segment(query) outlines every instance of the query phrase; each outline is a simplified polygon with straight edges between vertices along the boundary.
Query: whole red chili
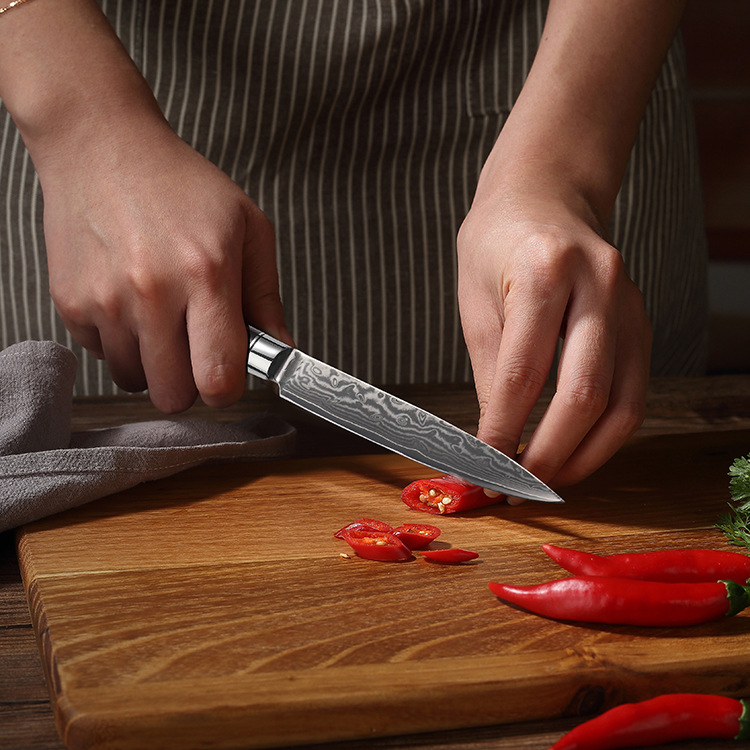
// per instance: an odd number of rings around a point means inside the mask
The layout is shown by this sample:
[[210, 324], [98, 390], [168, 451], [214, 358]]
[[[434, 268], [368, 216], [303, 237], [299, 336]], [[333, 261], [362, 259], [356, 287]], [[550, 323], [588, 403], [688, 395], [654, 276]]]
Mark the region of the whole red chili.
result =
[[427, 559], [435, 562], [451, 564], [466, 562], [478, 558], [479, 554], [476, 552], [459, 548], [448, 548], [450, 549], [430, 550], [421, 551], [421, 555]]
[[573, 577], [540, 584], [527, 586], [514, 586], [491, 582], [489, 589], [500, 598], [537, 614], [555, 619], [584, 622], [644, 626], [679, 626], [700, 624], [736, 614], [750, 605], [750, 593], [746, 587], [730, 581], [687, 583], [669, 583], [605, 577]]
[[436, 514], [446, 514], [464, 511], [497, 503], [499, 498], [487, 496], [482, 488], [465, 482], [457, 477], [445, 476], [438, 478], [416, 480], [404, 488], [402, 492], [402, 499], [405, 504], [414, 509]]
[[441, 531], [435, 526], [427, 524], [412, 524], [408, 525], [403, 525], [393, 529], [393, 534], [397, 537], [411, 550], [419, 550], [425, 548], [440, 535]]
[[555, 743], [549, 750], [610, 750], [657, 745], [681, 740], [713, 738], [745, 740], [750, 738], [750, 708], [745, 700], [737, 700], [723, 696], [678, 693], [664, 695], [640, 702], [620, 705], [576, 727]]
[[750, 556], [730, 551], [703, 549], [660, 550], [640, 553], [624, 553], [602, 556], [571, 549], [545, 544], [542, 548], [546, 554], [562, 567], [575, 575], [616, 577], [669, 582], [689, 582], [731, 580], [744, 585], [750, 577]]

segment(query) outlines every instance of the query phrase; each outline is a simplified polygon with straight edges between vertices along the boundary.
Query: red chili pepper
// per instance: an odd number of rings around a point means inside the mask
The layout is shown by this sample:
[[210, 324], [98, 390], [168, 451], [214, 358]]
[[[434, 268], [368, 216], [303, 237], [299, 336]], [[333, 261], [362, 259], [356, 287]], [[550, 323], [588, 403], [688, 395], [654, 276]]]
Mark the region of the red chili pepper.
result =
[[417, 480], [404, 488], [402, 492], [402, 499], [404, 503], [413, 509], [437, 514], [446, 514], [463, 511], [498, 503], [498, 497], [488, 497], [482, 488], [465, 482], [455, 477], [449, 476], [444, 476], [439, 478]]
[[393, 530], [393, 534], [401, 540], [409, 549], [413, 550], [424, 549], [441, 534], [441, 530], [435, 526], [426, 524], [412, 524], [399, 526]]
[[342, 532], [342, 537], [352, 548], [358, 556], [366, 559], [384, 561], [399, 561], [408, 559], [412, 557], [411, 552], [406, 545], [392, 533], [374, 530], [350, 529]]
[[369, 531], [393, 532], [393, 527], [385, 522], [374, 519], [364, 518], [359, 520], [349, 523], [334, 534], [334, 537], [339, 538], [343, 538], [344, 532], [354, 529]]
[[422, 551], [421, 555], [431, 561], [442, 563], [462, 563], [479, 557], [479, 554], [475, 552], [458, 548], [449, 548], [451, 549], [429, 550]]
[[663, 550], [640, 553], [625, 553], [603, 556], [546, 544], [541, 547], [546, 554], [562, 567], [575, 575], [616, 577], [669, 582], [690, 582], [730, 580], [744, 585], [750, 577], [750, 557], [737, 552], [703, 549]]
[[620, 705], [576, 727], [555, 743], [549, 750], [610, 750], [657, 745], [681, 740], [714, 738], [743, 740], [750, 739], [750, 707], [746, 701], [713, 695], [689, 694], [668, 694], [640, 702]]
[[489, 586], [492, 592], [502, 599], [540, 615], [556, 619], [585, 622], [645, 626], [680, 626], [697, 624], [720, 619], [740, 612], [750, 604], [750, 592], [747, 587], [730, 581], [687, 583], [668, 583], [604, 577], [572, 577], [537, 585], [514, 586], [491, 582]]

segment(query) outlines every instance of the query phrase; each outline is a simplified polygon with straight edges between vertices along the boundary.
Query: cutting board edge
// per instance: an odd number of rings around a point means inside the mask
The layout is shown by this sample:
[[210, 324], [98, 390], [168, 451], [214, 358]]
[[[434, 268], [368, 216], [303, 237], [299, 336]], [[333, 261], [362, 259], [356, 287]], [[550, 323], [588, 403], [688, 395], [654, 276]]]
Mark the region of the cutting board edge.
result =
[[[476, 677], [475, 667], [464, 659], [451, 670], [452, 682], [439, 682], [453, 660], [439, 659], [419, 665], [412, 683], [389, 684], [411, 664], [377, 665], [367, 673], [371, 680], [344, 698], [336, 689], [342, 672], [359, 672], [360, 666], [349, 666], [338, 670], [246, 675], [236, 682], [233, 701], [225, 690], [221, 701], [207, 699], [214, 694], [210, 678], [202, 684], [203, 705], [185, 707], [187, 685], [172, 683], [152, 687], [142, 698], [149, 704], [159, 703], [159, 711], [149, 714], [144, 704], [130, 705], [97, 688], [67, 689], [54, 703], [59, 730], [69, 750], [140, 750], [146, 742], [151, 750], [174, 748], [178, 739], [183, 750], [195, 747], [223, 750], [247, 750], [449, 730], [461, 727], [480, 727], [571, 716], [586, 716], [625, 701], [639, 700], [668, 692], [712, 692], [742, 697], [748, 690], [737, 682], [728, 665], [737, 668], [736, 656], [731, 654], [720, 660], [697, 657], [695, 662], [683, 666], [682, 675], [669, 670], [654, 673], [647, 689], [633, 668], [608, 660], [592, 660], [592, 654], [585, 649], [537, 655], [537, 674], [529, 675], [527, 662], [523, 676], [535, 697], [521, 708], [512, 699], [518, 688], [511, 657], [478, 657], [471, 661], [505, 672], [496, 678]], [[247, 695], [254, 687], [263, 696], [274, 694], [275, 700], [248, 701]], [[300, 691], [298, 683], [307, 679], [317, 690]], [[461, 682], [461, 700], [456, 701], [453, 690]], [[289, 682], [286, 696], [278, 687], [285, 680]], [[342, 683], [352, 686], [351, 676]]]
[[[559, 678], [551, 673], [536, 684], [536, 700], [521, 711], [503, 709], [502, 695], [514, 692], [513, 680], [505, 680], [502, 690], [484, 680], [463, 692], [463, 711], [450, 711], [451, 698], [448, 685], [429, 700], [409, 686], [401, 686], [394, 692], [376, 692], [350, 696], [348, 711], [339, 697], [313, 701], [307, 696], [284, 702], [260, 702], [254, 707], [247, 702], [207, 704], [198, 710], [165, 710], [162, 705], [157, 713], [144, 715], [141, 709], [91, 712], [77, 708], [78, 699], [87, 697], [84, 691], [69, 690], [55, 706], [60, 732], [69, 750], [138, 750], [147, 745], [150, 750], [166, 750], [179, 744], [180, 748], [211, 748], [215, 750], [244, 750], [362, 739], [454, 729], [458, 726], [475, 727], [536, 720], [563, 715], [565, 699], [560, 689]], [[586, 687], [577, 680], [570, 690], [571, 696], [580, 693]]]

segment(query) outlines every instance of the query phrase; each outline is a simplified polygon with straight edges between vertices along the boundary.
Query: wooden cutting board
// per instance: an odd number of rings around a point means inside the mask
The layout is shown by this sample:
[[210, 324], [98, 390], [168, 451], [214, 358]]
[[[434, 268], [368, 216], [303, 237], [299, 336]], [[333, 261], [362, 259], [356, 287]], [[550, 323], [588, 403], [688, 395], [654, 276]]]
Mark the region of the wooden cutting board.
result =
[[[419, 515], [402, 504], [399, 491], [408, 481], [433, 474], [421, 466], [391, 455], [208, 466], [145, 485], [20, 530], [19, 557], [61, 735], [70, 748], [252, 748], [349, 739], [589, 713], [620, 702], [672, 691], [701, 691], [750, 696], [750, 612], [716, 623], [688, 628], [599, 627], [544, 619], [500, 603], [486, 588], [490, 580], [531, 584], [565, 576], [539, 549], [545, 541], [601, 553], [692, 546], [729, 548], [713, 525], [728, 501], [727, 469], [733, 458], [750, 451], [750, 432], [738, 431], [636, 439], [587, 482], [563, 492], [566, 505], [493, 506], [460, 517]], [[402, 563], [381, 563], [339, 556], [349, 548], [331, 534], [341, 526], [365, 515], [393, 523], [434, 521], [442, 528], [441, 545], [471, 548], [482, 555], [475, 563], [443, 567], [420, 559]]]

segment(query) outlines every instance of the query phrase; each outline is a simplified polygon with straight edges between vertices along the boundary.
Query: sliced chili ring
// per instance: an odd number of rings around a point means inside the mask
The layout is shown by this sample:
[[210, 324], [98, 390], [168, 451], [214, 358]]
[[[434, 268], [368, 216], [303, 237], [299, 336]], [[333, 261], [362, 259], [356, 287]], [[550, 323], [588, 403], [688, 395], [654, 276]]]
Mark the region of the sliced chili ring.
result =
[[385, 522], [369, 518], [363, 518], [348, 524], [335, 533], [334, 537], [339, 538], [343, 538], [343, 533], [349, 530], [356, 529], [367, 531], [393, 532], [393, 527]]
[[444, 476], [439, 478], [417, 480], [404, 488], [402, 492], [402, 499], [405, 504], [414, 509], [436, 514], [448, 514], [498, 503], [503, 497], [489, 497], [481, 487], [469, 484], [455, 477]]
[[479, 554], [476, 552], [459, 548], [448, 548], [450, 549], [430, 550], [421, 551], [421, 555], [431, 561], [440, 563], [451, 564], [466, 562], [478, 558]]
[[348, 543], [358, 556], [366, 559], [382, 561], [401, 561], [412, 558], [410, 550], [401, 540], [392, 533], [384, 531], [357, 529], [344, 530], [341, 538]]
[[397, 537], [411, 550], [420, 550], [425, 548], [440, 535], [441, 531], [435, 526], [427, 524], [410, 524], [399, 526], [393, 530], [393, 534]]

